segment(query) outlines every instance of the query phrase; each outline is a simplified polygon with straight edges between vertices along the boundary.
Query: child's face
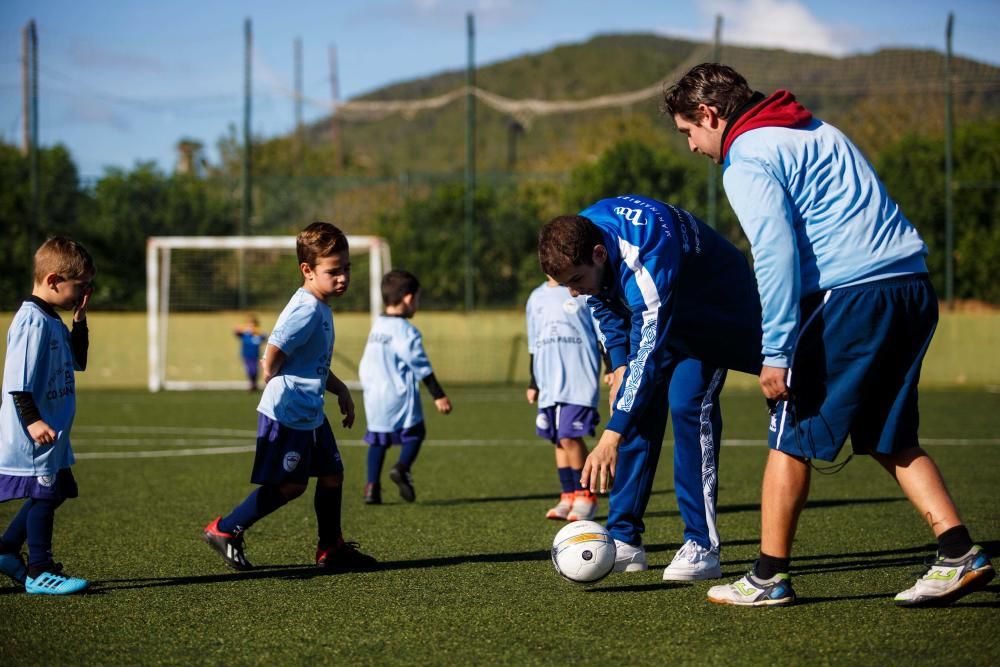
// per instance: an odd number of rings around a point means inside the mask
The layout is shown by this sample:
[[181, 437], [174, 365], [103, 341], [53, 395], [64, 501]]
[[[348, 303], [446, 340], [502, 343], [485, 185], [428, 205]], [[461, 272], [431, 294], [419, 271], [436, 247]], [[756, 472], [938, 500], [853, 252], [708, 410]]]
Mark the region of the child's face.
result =
[[93, 291], [93, 275], [70, 279], [64, 278], [56, 274], [51, 274], [46, 278], [46, 282], [49, 287], [49, 297], [45, 299], [54, 306], [66, 310], [72, 310], [79, 306], [85, 295]]
[[420, 291], [405, 295], [403, 299], [404, 313], [406, 317], [412, 317], [419, 308], [420, 302]]
[[330, 256], [319, 258], [315, 267], [303, 262], [300, 267], [304, 277], [303, 287], [319, 299], [325, 301], [332, 297], [336, 298], [342, 296], [347, 290], [350, 283], [350, 274], [351, 266], [348, 252], [344, 251]]

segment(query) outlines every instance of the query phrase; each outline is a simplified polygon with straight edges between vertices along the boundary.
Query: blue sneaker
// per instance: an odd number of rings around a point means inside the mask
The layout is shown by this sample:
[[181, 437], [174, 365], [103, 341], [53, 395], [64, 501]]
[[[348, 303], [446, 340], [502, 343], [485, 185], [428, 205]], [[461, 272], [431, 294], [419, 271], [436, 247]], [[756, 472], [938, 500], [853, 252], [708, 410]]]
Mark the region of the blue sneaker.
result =
[[6, 553], [0, 555], [0, 572], [8, 576], [18, 584], [24, 585], [27, 572], [23, 559], [19, 553]]
[[28, 575], [25, 580], [25, 589], [28, 594], [66, 595], [75, 593], [85, 590], [89, 585], [89, 581], [79, 578], [65, 576], [50, 571], [46, 571], [33, 578]]

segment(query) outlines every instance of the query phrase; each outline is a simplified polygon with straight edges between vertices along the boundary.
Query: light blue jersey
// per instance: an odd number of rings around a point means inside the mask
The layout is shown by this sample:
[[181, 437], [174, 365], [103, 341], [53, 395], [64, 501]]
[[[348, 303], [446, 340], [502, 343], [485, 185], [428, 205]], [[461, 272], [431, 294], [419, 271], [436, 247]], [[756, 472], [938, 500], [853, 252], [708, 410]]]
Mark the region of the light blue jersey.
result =
[[[0, 408], [0, 474], [19, 476], [50, 476], [75, 463], [70, 441], [70, 431], [75, 415], [75, 370], [79, 369], [73, 357], [69, 330], [58, 316], [47, 314], [36, 304], [26, 300], [16, 313], [8, 331], [6, 356], [4, 364], [2, 404]], [[56, 442], [46, 445], [36, 445], [22, 426], [11, 392], [30, 392], [43, 421], [57, 433]]]
[[526, 307], [527, 332], [529, 353], [533, 355], [533, 372], [539, 389], [538, 408], [547, 408], [559, 403], [596, 408], [599, 396], [599, 378], [600, 356], [595, 326], [585, 295], [574, 298], [565, 286], [553, 286], [543, 283], [530, 294]]
[[324, 393], [331, 360], [335, 334], [332, 314], [328, 305], [303, 288], [299, 288], [279, 316], [267, 343], [282, 349], [286, 358], [278, 374], [267, 382], [257, 409], [261, 413], [291, 429], [310, 430], [320, 427], [324, 420]]
[[808, 294], [908, 274], [925, 273], [927, 249], [915, 228], [910, 224], [858, 148], [835, 127], [815, 119], [802, 128], [765, 127], [749, 130], [734, 139], [723, 166], [725, 192], [752, 246], [754, 266], [763, 309], [763, 352], [766, 366], [787, 367], [799, 326], [799, 300]]
[[404, 317], [381, 315], [373, 325], [359, 367], [359, 377], [363, 388], [367, 427], [369, 432], [388, 433], [414, 426], [424, 420], [419, 391], [419, 382], [431, 375], [433, 371], [423, 346], [421, 333]]

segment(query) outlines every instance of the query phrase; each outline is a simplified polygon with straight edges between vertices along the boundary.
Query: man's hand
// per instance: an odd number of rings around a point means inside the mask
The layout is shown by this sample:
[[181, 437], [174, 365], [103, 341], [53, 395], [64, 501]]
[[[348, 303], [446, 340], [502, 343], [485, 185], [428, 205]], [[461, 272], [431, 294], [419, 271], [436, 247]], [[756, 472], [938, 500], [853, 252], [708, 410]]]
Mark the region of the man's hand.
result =
[[762, 369], [759, 380], [762, 391], [766, 398], [772, 400], [787, 400], [789, 396], [786, 379], [788, 369], [768, 366], [764, 365]]
[[37, 420], [27, 427], [28, 435], [39, 445], [47, 445], [52, 443], [57, 439], [57, 434], [55, 430], [51, 428], [48, 424], [41, 420]]
[[609, 401], [609, 412], [614, 412], [614, 404], [625, 373], [626, 367], [624, 365], [615, 369], [612, 373], [608, 374], [611, 379], [607, 382], [610, 386]]
[[538, 388], [528, 388], [526, 391], [526, 397], [529, 404], [534, 404], [536, 403], [539, 392]]
[[434, 400], [435, 406], [439, 413], [447, 415], [452, 411], [452, 405], [449, 400], [447, 396]]
[[582, 470], [580, 484], [594, 492], [607, 493], [613, 486], [617, 460], [617, 452], [622, 440], [621, 434], [605, 429], [597, 445], [589, 454]]

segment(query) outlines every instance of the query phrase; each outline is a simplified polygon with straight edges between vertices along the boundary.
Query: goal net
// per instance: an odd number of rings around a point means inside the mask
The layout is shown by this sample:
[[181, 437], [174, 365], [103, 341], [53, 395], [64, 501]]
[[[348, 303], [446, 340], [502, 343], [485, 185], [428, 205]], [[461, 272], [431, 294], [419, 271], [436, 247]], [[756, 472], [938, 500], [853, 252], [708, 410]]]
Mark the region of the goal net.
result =
[[[147, 268], [148, 390], [240, 389], [249, 387], [236, 330], [246, 324], [252, 315], [258, 318], [261, 331], [267, 333], [293, 292], [303, 283], [296, 256], [295, 236], [247, 236], [239, 237], [149, 237], [147, 244]], [[352, 267], [351, 289], [335, 301], [338, 344], [341, 340], [341, 316], [357, 324], [352, 328], [366, 330], [382, 310], [380, 287], [381, 277], [391, 266], [389, 245], [381, 237], [348, 235]], [[335, 344], [334, 369], [341, 375], [337, 365], [350, 366], [349, 379], [356, 367], [356, 359], [338, 358]]]

